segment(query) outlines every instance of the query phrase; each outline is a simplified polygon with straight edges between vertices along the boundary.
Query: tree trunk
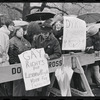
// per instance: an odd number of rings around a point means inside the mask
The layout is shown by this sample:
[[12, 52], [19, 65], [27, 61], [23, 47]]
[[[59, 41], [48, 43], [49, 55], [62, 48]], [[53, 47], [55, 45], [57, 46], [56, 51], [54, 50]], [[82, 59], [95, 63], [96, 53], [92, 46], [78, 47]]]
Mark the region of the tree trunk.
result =
[[24, 3], [23, 7], [23, 11], [22, 18], [24, 20], [26, 20], [26, 15], [30, 14], [30, 3]]

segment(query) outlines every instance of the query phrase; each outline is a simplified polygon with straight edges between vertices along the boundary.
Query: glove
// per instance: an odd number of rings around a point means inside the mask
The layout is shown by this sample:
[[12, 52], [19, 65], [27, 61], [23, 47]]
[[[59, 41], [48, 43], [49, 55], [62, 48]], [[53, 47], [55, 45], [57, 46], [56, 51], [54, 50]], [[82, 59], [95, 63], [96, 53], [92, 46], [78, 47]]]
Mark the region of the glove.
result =
[[87, 47], [85, 51], [86, 53], [90, 54], [94, 53], [94, 51], [93, 47]]

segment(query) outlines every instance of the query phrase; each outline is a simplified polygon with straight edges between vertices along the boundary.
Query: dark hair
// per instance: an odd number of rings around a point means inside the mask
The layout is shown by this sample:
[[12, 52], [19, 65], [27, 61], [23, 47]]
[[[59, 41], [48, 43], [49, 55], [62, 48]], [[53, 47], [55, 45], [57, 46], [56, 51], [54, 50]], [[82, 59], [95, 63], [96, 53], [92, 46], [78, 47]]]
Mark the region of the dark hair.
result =
[[5, 24], [7, 27], [7, 29], [9, 25], [14, 25], [14, 22], [11, 20], [7, 20], [5, 23]]
[[28, 40], [30, 43], [32, 42], [33, 38], [34, 35], [39, 34], [41, 33], [41, 29], [39, 24], [36, 22], [30, 22], [30, 23], [27, 28], [27, 32]]

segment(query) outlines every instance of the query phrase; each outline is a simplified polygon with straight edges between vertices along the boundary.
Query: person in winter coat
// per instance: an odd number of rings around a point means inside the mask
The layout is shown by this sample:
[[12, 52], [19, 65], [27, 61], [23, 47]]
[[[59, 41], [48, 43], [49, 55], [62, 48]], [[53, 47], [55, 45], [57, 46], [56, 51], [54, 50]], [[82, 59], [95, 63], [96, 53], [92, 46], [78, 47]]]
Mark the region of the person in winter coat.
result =
[[48, 59], [56, 59], [60, 57], [61, 56], [61, 52], [60, 45], [58, 41], [55, 37], [52, 32], [52, 26], [45, 22], [41, 25], [40, 24], [41, 30], [41, 34], [36, 35], [38, 34], [34, 35], [32, 44], [32, 48], [44, 48], [45, 51], [48, 57]]
[[[98, 52], [100, 49], [100, 32], [99, 28], [94, 25], [90, 27], [87, 32], [87, 41], [86, 42], [87, 46], [86, 44], [87, 47], [85, 52], [87, 53], [91, 53], [89, 54], [96, 52]], [[99, 87], [100, 85], [100, 74], [99, 69], [100, 71], [99, 64], [100, 66], [100, 61], [97, 61], [93, 64], [89, 65], [87, 71], [86, 75], [89, 83], [90, 85], [94, 85], [94, 83], [98, 85]]]
[[[15, 36], [10, 39], [9, 53], [10, 59], [11, 60], [9, 60], [11, 64], [21, 63], [20, 62], [20, 61], [18, 57], [18, 55], [27, 50], [30, 50], [31, 49], [31, 45], [23, 36], [24, 32], [22, 27], [17, 26], [16, 28], [15, 26]], [[34, 96], [34, 91], [33, 90], [29, 91], [26, 91], [25, 89], [24, 80], [22, 79], [17, 80], [13, 81], [13, 96]]]
[[58, 21], [54, 23], [53, 26], [53, 33], [58, 40], [60, 44], [61, 49], [62, 48], [62, 44], [63, 32], [63, 26], [62, 21]]
[[[0, 28], [0, 67], [3, 67], [9, 65], [9, 58], [8, 54], [9, 44], [9, 37], [10, 33], [14, 30], [14, 24], [11, 20], [7, 20], [4, 25]], [[8, 82], [0, 84], [0, 96], [10, 96], [12, 94], [11, 89], [11, 84], [12, 86], [11, 82]]]
[[[49, 60], [56, 59], [60, 57], [61, 57], [61, 52], [60, 45], [58, 41], [52, 32], [52, 27], [49, 23], [48, 25], [48, 21], [45, 21], [44, 23], [40, 25], [41, 33], [42, 34], [35, 34], [33, 38], [32, 47], [32, 48], [36, 48], [36, 49], [40, 48], [44, 48], [46, 55], [45, 53], [45, 57]], [[44, 87], [39, 89], [42, 89], [40, 93], [38, 91], [39, 94], [37, 95], [41, 96], [45, 96], [46, 90], [47, 90], [47, 86]], [[51, 73], [50, 76], [51, 78]]]

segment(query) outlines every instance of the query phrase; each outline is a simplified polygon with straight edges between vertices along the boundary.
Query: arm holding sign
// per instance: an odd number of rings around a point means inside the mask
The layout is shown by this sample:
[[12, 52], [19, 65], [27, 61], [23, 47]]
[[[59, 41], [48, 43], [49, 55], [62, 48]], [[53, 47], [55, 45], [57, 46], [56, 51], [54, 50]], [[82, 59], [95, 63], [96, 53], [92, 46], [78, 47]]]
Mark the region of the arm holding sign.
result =
[[48, 54], [47, 53], [44, 55], [47, 60], [51, 59], [50, 58]]
[[88, 37], [86, 40], [86, 48], [85, 52], [90, 54], [93, 53], [94, 53], [94, 51], [93, 42], [91, 37]]

